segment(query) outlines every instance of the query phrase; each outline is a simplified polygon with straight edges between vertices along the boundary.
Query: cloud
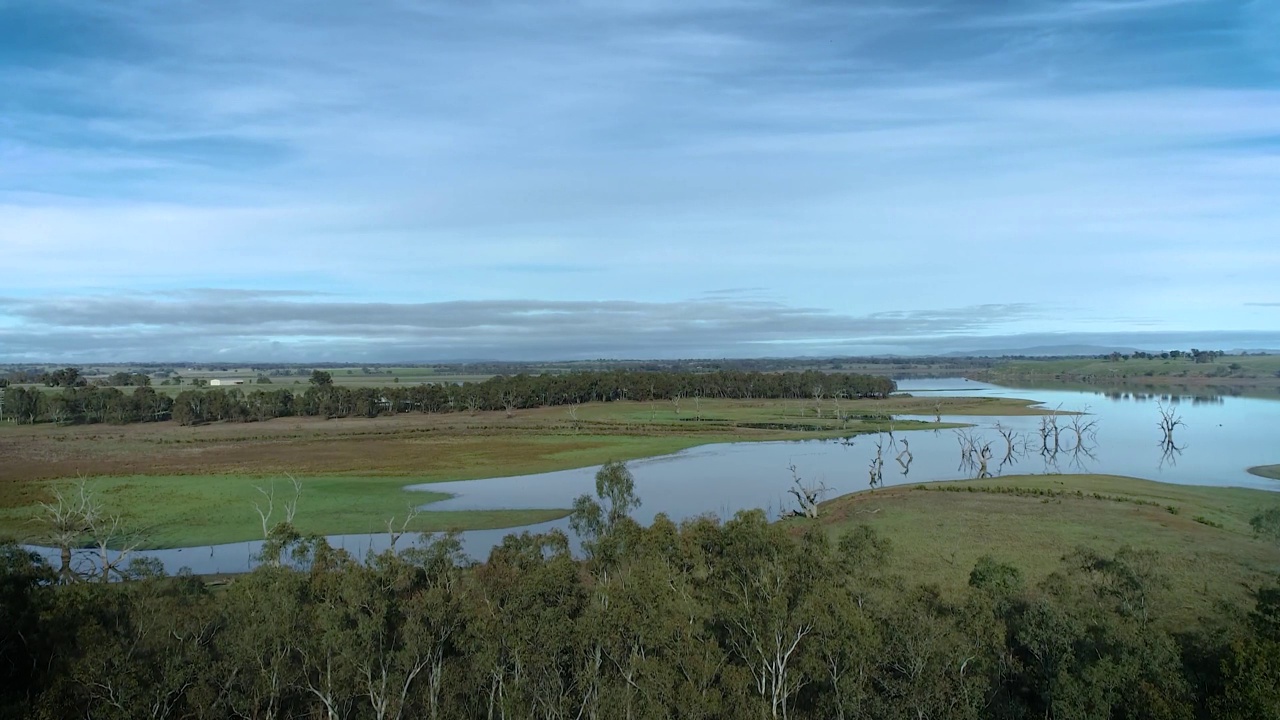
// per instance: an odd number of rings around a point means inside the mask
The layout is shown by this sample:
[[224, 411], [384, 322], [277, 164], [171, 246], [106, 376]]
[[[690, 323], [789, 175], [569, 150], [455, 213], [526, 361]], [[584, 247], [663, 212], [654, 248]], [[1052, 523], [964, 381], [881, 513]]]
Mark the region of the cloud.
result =
[[[970, 333], [1268, 327], [1263, 309], [1240, 310], [1250, 298], [1267, 297], [1280, 264], [1274, 229], [1280, 221], [1280, 94], [1275, 83], [1274, 3], [1231, 4], [1168, 0], [847, 3], [769, 0], [628, 0], [301, 2], [150, 3], [139, 0], [53, 0], [0, 6], [0, 239], [11, 306], [0, 353], [73, 352], [77, 332], [89, 354], [122, 344], [138, 352], [287, 352], [300, 351], [457, 352], [569, 353], [645, 351], [618, 328], [675, 328], [653, 352], [803, 349], [876, 334], [893, 323], [928, 337], [939, 325], [920, 322], [937, 308], [1009, 308], [1059, 302], [1059, 311], [1007, 316], [1007, 326], [969, 327], [974, 309], [944, 320]], [[174, 286], [259, 288], [254, 296], [216, 290], [170, 295]], [[526, 307], [531, 337], [521, 336], [519, 314], [502, 303]], [[481, 331], [487, 320], [519, 343]]]
[[0, 299], [0, 316], [18, 321], [8, 328], [0, 327], [0, 359], [21, 360], [127, 356], [138, 358], [188, 358], [193, 353], [237, 352], [236, 357], [251, 359], [266, 351], [276, 357], [282, 344], [298, 360], [315, 351], [338, 357], [423, 360], [483, 356], [528, 359], [700, 356], [787, 355], [849, 345], [882, 345], [910, 338], [940, 338], [981, 334], [1014, 321], [1041, 316], [1041, 310], [1028, 305], [988, 305], [914, 312], [891, 312], [852, 316], [758, 300], [706, 299], [667, 303], [622, 301], [576, 302], [530, 300], [432, 303], [383, 303], [291, 300], [277, 294], [248, 291], [177, 293], [170, 297], [150, 295], [107, 295], [58, 300]]

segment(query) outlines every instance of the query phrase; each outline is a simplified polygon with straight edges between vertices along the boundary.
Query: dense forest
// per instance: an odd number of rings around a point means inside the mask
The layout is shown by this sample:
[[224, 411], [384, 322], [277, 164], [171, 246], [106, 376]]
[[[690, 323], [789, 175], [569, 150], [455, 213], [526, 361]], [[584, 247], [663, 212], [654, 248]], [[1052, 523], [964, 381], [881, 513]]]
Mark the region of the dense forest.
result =
[[597, 476], [597, 497], [580, 497], [571, 521], [582, 548], [561, 533], [509, 535], [482, 564], [465, 561], [455, 537], [445, 535], [360, 559], [278, 524], [256, 570], [215, 589], [188, 573], [166, 578], [147, 562], [136, 562], [119, 582], [73, 581], [16, 545], [0, 546], [0, 718], [903, 718], [1255, 719], [1280, 717], [1280, 584], [1255, 589], [1253, 608], [1222, 608], [1220, 615], [1188, 627], [1177, 613], [1176, 592], [1151, 551], [1078, 549], [1065, 554], [1059, 571], [1032, 587], [1014, 566], [986, 556], [971, 570], [967, 592], [947, 593], [906, 580], [889, 543], [864, 525], [834, 539], [821, 526], [769, 523], [760, 511], [744, 512], [725, 523], [706, 517], [676, 525], [661, 515], [648, 527], [637, 526], [627, 513], [638, 505], [626, 467], [611, 462]]
[[577, 372], [564, 374], [497, 376], [481, 382], [427, 384], [380, 387], [347, 387], [334, 384], [329, 372], [314, 371], [304, 391], [263, 385], [247, 391], [238, 387], [185, 390], [172, 397], [143, 385], [127, 393], [115, 387], [72, 385], [55, 392], [12, 386], [3, 389], [4, 416], [22, 423], [128, 423], [173, 420], [188, 425], [220, 421], [260, 421], [287, 416], [364, 417], [410, 412], [431, 413], [518, 409], [601, 401], [638, 400], [679, 402], [683, 397], [730, 398], [880, 397], [895, 391], [896, 383], [885, 377], [846, 373], [717, 371], [707, 372], [659, 372], [618, 370], [605, 372]]

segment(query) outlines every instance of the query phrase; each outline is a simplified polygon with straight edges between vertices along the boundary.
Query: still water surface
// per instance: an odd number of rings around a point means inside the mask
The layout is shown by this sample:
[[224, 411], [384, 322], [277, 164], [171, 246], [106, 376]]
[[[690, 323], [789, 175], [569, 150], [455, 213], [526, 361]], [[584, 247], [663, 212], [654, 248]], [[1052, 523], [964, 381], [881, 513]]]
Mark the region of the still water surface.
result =
[[[676, 521], [709, 513], [725, 518], [742, 509], [763, 508], [773, 517], [794, 506], [786, 492], [791, 483], [791, 465], [806, 483], [825, 484], [831, 497], [869, 488], [869, 467], [881, 442], [882, 484], [889, 485], [975, 477], [982, 468], [963, 461], [959, 437], [964, 432], [992, 450], [987, 469], [992, 476], [1035, 473], [1103, 473], [1134, 476], [1171, 483], [1280, 489], [1280, 483], [1246, 473], [1249, 466], [1280, 462], [1280, 401], [1216, 396], [1203, 398], [1006, 388], [962, 379], [899, 380], [899, 390], [918, 396], [983, 396], [1033, 399], [1064, 412], [1087, 412], [1087, 422], [1096, 422], [1094, 430], [1078, 447], [1070, 429], [1061, 432], [1058, 453], [1042, 452], [1039, 417], [942, 417], [943, 422], [970, 423], [970, 430], [921, 430], [855, 438], [851, 441], [805, 441], [721, 444], [698, 447], [670, 455], [629, 462], [643, 505], [635, 515], [643, 523], [663, 512]], [[411, 486], [454, 495], [449, 499], [423, 507], [432, 511], [570, 506], [577, 495], [594, 492], [594, 467], [532, 475]], [[248, 542], [151, 552], [171, 573], [185, 566], [198, 573], [237, 572], [250, 568], [261, 543]], [[569, 529], [566, 519], [522, 528], [463, 533], [464, 550], [480, 559], [509, 532]], [[384, 549], [390, 541], [385, 534], [330, 536], [330, 543], [358, 554]], [[1174, 408], [1185, 424], [1175, 430], [1176, 451], [1161, 448], [1160, 405]], [[1013, 454], [996, 426], [1015, 433]], [[1063, 416], [1058, 424], [1067, 429], [1072, 419]]]

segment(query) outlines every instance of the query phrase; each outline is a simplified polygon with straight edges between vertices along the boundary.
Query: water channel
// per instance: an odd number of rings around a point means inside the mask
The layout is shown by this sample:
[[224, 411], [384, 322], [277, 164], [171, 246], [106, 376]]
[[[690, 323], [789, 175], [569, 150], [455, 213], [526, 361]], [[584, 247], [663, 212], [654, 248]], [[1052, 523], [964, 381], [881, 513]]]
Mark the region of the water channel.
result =
[[[725, 519], [741, 509], [764, 508], [772, 518], [795, 505], [787, 492], [794, 471], [807, 482], [829, 487], [828, 498], [869, 488], [871, 464], [878, 453], [884, 462], [878, 479], [884, 486], [975, 477], [982, 472], [980, 454], [963, 452], [971, 440], [975, 448], [990, 447], [987, 474], [1100, 473], [1134, 476], [1164, 482], [1280, 490], [1280, 483], [1246, 473], [1247, 467], [1280, 462], [1280, 402], [1253, 398], [1171, 396], [1009, 388], [955, 378], [899, 381], [899, 390], [916, 396], [1005, 397], [1031, 399], [1063, 413], [1085, 413], [1077, 423], [1085, 432], [1075, 433], [1071, 415], [1060, 415], [1056, 453], [1044, 447], [1039, 416], [985, 417], [942, 417], [942, 422], [971, 424], [966, 430], [924, 430], [860, 436], [848, 441], [792, 441], [706, 445], [665, 456], [629, 462], [643, 505], [635, 515], [643, 523], [662, 512], [676, 521], [709, 513]], [[424, 508], [430, 510], [467, 510], [505, 508], [569, 507], [576, 496], [593, 492], [596, 466], [534, 475], [410, 486], [454, 495]], [[196, 573], [239, 572], [252, 568], [259, 541], [148, 552], [172, 572], [186, 566]], [[481, 560], [507, 533], [569, 528], [565, 519], [522, 528], [466, 532], [462, 538], [465, 552]], [[387, 534], [330, 536], [330, 543], [359, 555], [388, 547]], [[1185, 423], [1175, 430], [1175, 447], [1161, 445], [1160, 408], [1172, 409]]]

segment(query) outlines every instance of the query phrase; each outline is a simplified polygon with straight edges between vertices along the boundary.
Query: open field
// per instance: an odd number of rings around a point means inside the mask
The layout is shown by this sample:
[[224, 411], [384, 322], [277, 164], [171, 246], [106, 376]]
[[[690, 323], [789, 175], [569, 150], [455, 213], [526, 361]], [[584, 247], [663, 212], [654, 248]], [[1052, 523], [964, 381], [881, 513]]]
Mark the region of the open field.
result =
[[1249, 472], [1255, 475], [1271, 479], [1280, 480], [1280, 464], [1270, 465], [1254, 467], [1248, 469]]
[[[294, 488], [287, 478], [241, 475], [138, 476], [96, 478], [86, 482], [86, 488], [100, 500], [106, 513], [117, 514], [143, 538], [142, 549], [209, 545], [263, 538], [262, 524], [254, 504], [267, 511], [266, 499], [257, 488], [274, 492], [272, 524], [284, 518], [284, 504], [294, 498]], [[397, 530], [412, 507], [447, 498], [445, 494], [404, 490], [414, 478], [322, 476], [303, 478], [294, 524], [302, 533], [345, 534], [384, 532], [388, 518], [397, 518]], [[567, 509], [524, 509], [510, 510], [422, 513], [410, 527], [419, 531], [502, 528], [542, 522], [566, 516]], [[37, 531], [36, 508], [30, 505], [0, 510], [0, 526], [13, 532], [26, 526], [28, 533]]]
[[893, 543], [894, 567], [909, 573], [913, 581], [936, 583], [947, 592], [963, 587], [977, 559], [985, 554], [1020, 568], [1029, 584], [1034, 584], [1061, 567], [1061, 557], [1082, 545], [1110, 555], [1124, 545], [1160, 551], [1162, 570], [1173, 587], [1185, 590], [1174, 599], [1178, 617], [1189, 620], [1211, 613], [1216, 600], [1226, 598], [1247, 606], [1251, 600], [1247, 591], [1280, 571], [1280, 548], [1254, 537], [1247, 522], [1258, 510], [1280, 504], [1280, 495], [1258, 490], [1173, 485], [1124, 477], [1093, 475], [1021, 476], [898, 487], [852, 494], [825, 503], [821, 521], [835, 533], [866, 523]]
[[[275, 478], [282, 494], [286, 473], [302, 479], [306, 487], [298, 518], [302, 529], [326, 533], [362, 532], [383, 526], [389, 515], [403, 515], [410, 500], [429, 501], [431, 496], [402, 490], [407, 484], [537, 473], [665, 454], [707, 443], [828, 437], [887, 428], [889, 415], [932, 415], [938, 400], [892, 396], [881, 400], [846, 401], [842, 408], [853, 416], [846, 424], [834, 419], [828, 407], [820, 419], [809, 402], [705, 400], [676, 409], [669, 403], [616, 402], [518, 411], [511, 419], [500, 412], [395, 415], [376, 418], [289, 418], [256, 423], [183, 427], [171, 422], [126, 425], [0, 426], [0, 533], [29, 539], [34, 533], [30, 518], [51, 495], [53, 484], [80, 477], [101, 479], [107, 509], [147, 516], [151, 545], [162, 546], [196, 545], [257, 538], [263, 534], [251, 503], [258, 496], [254, 487]], [[509, 513], [437, 513], [421, 512], [412, 528], [422, 530], [508, 527], [562, 516], [566, 511], [520, 511]], [[1040, 412], [1025, 401], [989, 398], [946, 398], [940, 408], [947, 415], [1027, 414]], [[904, 429], [924, 424], [898, 420], [893, 426]]]
[[1196, 363], [1187, 358], [1153, 359], [1138, 358], [1116, 361], [1094, 358], [1055, 358], [1003, 361], [988, 369], [965, 373], [967, 377], [1012, 386], [1157, 393], [1194, 395], [1201, 394], [1234, 395], [1275, 399], [1280, 398], [1280, 355], [1219, 356], [1214, 362]]

